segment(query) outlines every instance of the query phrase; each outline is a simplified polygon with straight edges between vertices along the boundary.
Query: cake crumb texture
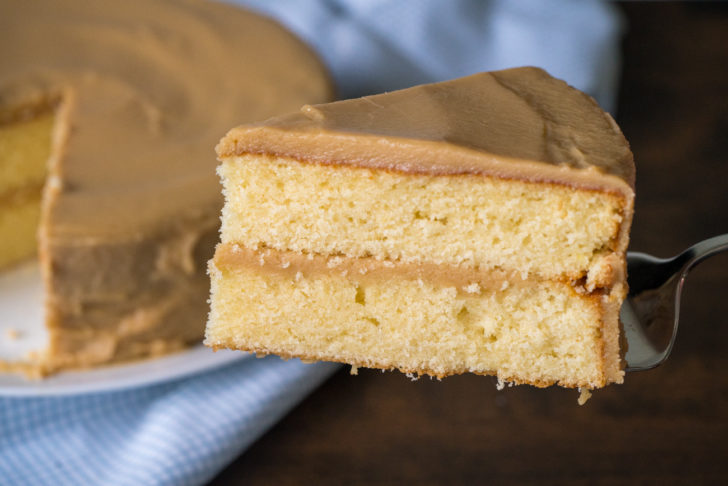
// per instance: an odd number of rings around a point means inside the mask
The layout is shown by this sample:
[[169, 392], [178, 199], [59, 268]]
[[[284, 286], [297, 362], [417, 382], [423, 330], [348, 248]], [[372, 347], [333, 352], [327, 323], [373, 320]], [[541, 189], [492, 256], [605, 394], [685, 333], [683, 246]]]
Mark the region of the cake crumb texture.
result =
[[602, 264], [602, 256], [615, 250], [626, 204], [620, 195], [593, 191], [577, 191], [565, 186], [498, 179], [484, 176], [450, 176], [416, 175], [354, 167], [308, 164], [288, 158], [265, 155], [245, 155], [226, 159], [219, 169], [228, 203], [222, 213], [222, 242], [235, 242], [250, 248], [270, 247], [274, 249], [351, 257], [372, 256], [381, 260], [459, 265], [469, 268], [508, 268], [539, 277], [580, 279]]
[[338, 361], [357, 367], [398, 369], [412, 377], [427, 374], [438, 377], [467, 372], [496, 375], [500, 384], [560, 385], [588, 390], [623, 381], [619, 342], [619, 309], [626, 294], [626, 251], [633, 209], [634, 165], [628, 144], [612, 119], [589, 97], [537, 68], [514, 68], [357, 99], [305, 107], [300, 111], [230, 130], [217, 147], [225, 204], [222, 213], [221, 241], [209, 269], [212, 282], [211, 309], [206, 335], [207, 345], [310, 359]]
[[456, 287], [397, 277], [364, 281], [337, 273], [309, 272], [296, 279], [256, 264], [229, 266], [212, 262], [210, 268], [214, 296], [205, 343], [210, 346], [234, 348], [290, 356], [338, 361], [359, 366], [401, 370], [406, 373], [426, 373], [438, 377], [467, 372], [497, 375], [505, 380], [544, 386], [557, 383], [563, 386], [592, 388], [604, 386], [608, 381], [602, 366], [604, 349], [601, 344], [601, 301], [596, 297], [577, 294], [569, 284], [544, 280], [536, 284], [513, 284], [505, 291], [460, 292]]

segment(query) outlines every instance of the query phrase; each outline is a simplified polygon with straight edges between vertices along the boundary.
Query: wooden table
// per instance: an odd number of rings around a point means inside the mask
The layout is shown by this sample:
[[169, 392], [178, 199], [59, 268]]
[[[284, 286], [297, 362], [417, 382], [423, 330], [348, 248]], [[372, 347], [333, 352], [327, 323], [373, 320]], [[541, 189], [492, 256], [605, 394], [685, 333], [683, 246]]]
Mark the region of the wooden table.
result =
[[[346, 369], [339, 372], [212, 481], [214, 485], [361, 484], [728, 484], [728, 253], [705, 262], [691, 274], [684, 295], [680, 334], [673, 354], [667, 363], [653, 371], [627, 375], [625, 383], [596, 393], [586, 406], [577, 406], [577, 391], [554, 388], [543, 390], [525, 386], [496, 391], [494, 378], [473, 376], [413, 381], [399, 373], [364, 370], [351, 377]], [[637, 168], [637, 202], [630, 249], [667, 257], [700, 240], [728, 230], [728, 4], [696, 5], [666, 3], [620, 4], [630, 27], [624, 41], [624, 64], [617, 118], [634, 151]]]

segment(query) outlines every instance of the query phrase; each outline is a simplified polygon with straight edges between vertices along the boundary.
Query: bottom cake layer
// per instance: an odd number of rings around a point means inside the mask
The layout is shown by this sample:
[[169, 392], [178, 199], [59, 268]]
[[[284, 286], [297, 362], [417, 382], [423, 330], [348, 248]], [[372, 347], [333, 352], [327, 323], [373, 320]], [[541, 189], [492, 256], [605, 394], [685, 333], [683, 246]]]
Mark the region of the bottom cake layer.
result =
[[567, 283], [553, 281], [529, 282], [512, 276], [471, 274], [469, 278], [446, 276], [441, 278], [431, 269], [402, 268], [373, 260], [364, 264], [339, 258], [307, 257], [299, 254], [268, 251], [260, 253], [231, 245], [220, 245], [210, 268], [212, 287], [211, 311], [206, 334], [206, 344], [215, 348], [231, 348], [315, 360], [339, 361], [357, 366], [400, 370], [407, 373], [441, 376], [467, 372], [496, 375], [504, 381], [545, 386], [556, 384], [569, 387], [597, 388], [623, 379], [619, 364], [617, 307], [606, 293], [593, 294], [581, 293]]
[[40, 219], [40, 189], [35, 197], [27, 197], [18, 201], [14, 201], [10, 204], [0, 205], [0, 269], [31, 257], [37, 252], [37, 240], [36, 236], [38, 223]]

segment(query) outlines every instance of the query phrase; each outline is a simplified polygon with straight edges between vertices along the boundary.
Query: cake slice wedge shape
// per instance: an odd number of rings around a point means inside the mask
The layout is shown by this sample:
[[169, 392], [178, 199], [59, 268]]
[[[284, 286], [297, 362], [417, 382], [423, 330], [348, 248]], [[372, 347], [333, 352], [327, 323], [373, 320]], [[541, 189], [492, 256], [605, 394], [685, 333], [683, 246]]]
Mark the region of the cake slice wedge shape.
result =
[[303, 107], [299, 112], [232, 129], [217, 146], [225, 204], [222, 214], [221, 241], [209, 266], [213, 293], [205, 343], [215, 348], [230, 348], [311, 360], [325, 360], [440, 377], [465, 372], [495, 375], [502, 381], [592, 389], [623, 380], [619, 309], [627, 291], [625, 258], [634, 200], [634, 163], [628, 144], [615, 122], [590, 97], [537, 68], [526, 67], [493, 72], [353, 100]]

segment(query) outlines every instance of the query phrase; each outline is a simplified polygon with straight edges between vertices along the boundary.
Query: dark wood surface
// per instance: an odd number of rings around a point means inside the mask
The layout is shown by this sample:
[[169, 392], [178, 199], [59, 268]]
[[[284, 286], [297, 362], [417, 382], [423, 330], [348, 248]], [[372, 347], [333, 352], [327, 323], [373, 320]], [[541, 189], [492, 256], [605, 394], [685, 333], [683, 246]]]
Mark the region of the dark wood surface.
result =
[[[212, 481], [214, 485], [305, 484], [728, 484], [728, 253], [703, 263], [692, 273], [686, 285], [679, 336], [674, 353], [666, 364], [652, 371], [628, 374], [624, 384], [597, 392], [585, 406], [577, 406], [577, 391], [554, 388], [541, 390], [526, 386], [496, 391], [494, 378], [471, 376], [413, 381], [398, 373], [360, 370], [358, 377], [341, 370]], [[728, 232], [728, 4], [620, 3], [629, 27], [624, 42], [623, 75], [617, 119], [631, 143], [637, 166], [637, 202], [630, 249], [669, 257], [701, 239]]]

